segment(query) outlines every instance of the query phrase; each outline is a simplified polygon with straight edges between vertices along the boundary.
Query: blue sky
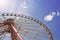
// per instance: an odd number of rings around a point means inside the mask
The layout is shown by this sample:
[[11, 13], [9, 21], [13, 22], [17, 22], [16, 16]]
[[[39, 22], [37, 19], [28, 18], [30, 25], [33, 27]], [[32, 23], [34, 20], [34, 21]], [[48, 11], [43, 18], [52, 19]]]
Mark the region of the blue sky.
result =
[[[60, 16], [55, 15], [52, 21], [46, 21], [48, 22], [44, 21], [44, 17], [47, 15], [53, 13], [51, 12], [56, 12], [57, 14], [58, 10], [60, 12], [60, 0], [34, 0], [33, 2], [33, 6], [31, 5], [32, 7], [33, 8], [29, 10], [30, 16], [34, 17], [34, 18], [38, 19], [44, 23], [46, 25], [47, 25], [51, 32], [53, 36], [54, 40], [60, 40], [60, 30], [59, 32], [60, 26]], [[32, 11], [31, 12], [31, 10], [32, 10]], [[59, 14], [60, 14], [60, 13], [59, 13]]]
[[60, 1], [58, 0], [35, 0], [35, 4], [34, 8], [35, 6], [33, 13], [33, 15], [32, 16], [38, 19], [48, 26], [48, 27], [52, 33], [54, 40], [60, 40], [60, 31], [59, 33], [60, 25], [59, 26], [60, 23], [60, 16], [55, 16], [52, 21], [47, 22], [45, 21], [44, 20], [44, 16], [45, 16], [51, 13], [51, 12], [55, 12], [59, 11], [60, 13]]
[[[14, 1], [9, 2], [14, 4], [10, 5], [12, 7], [6, 7], [7, 9], [0, 10], [0, 13], [4, 12], [8, 13], [6, 12], [13, 13], [20, 13], [21, 11], [21, 14], [28, 15], [28, 16], [32, 16], [32, 17], [37, 19], [41, 21], [46, 25], [47, 25], [51, 32], [53, 36], [54, 40], [59, 40], [60, 38], [60, 30], [59, 32], [60, 26], [60, 14], [59, 12], [59, 16], [55, 15], [52, 21], [45, 21], [44, 18], [45, 16], [51, 14], [52, 12], [56, 12], [57, 14], [58, 10], [60, 13], [60, 0], [25, 0], [26, 3], [24, 4], [25, 6], [24, 8], [22, 4], [24, 3], [24, 0], [12, 0]], [[22, 5], [22, 6], [21, 7], [21, 5]]]

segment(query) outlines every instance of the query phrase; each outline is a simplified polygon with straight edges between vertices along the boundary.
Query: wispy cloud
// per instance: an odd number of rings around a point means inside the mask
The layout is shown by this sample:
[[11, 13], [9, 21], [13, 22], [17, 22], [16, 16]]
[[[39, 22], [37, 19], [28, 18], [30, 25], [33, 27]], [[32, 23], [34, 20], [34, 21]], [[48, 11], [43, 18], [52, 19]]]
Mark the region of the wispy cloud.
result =
[[20, 14], [29, 15], [31, 14], [30, 11], [33, 10], [34, 5], [33, 7], [34, 2], [33, 4], [34, 1], [30, 0], [0, 0], [0, 13], [16, 13]]
[[54, 17], [55, 16], [50, 14], [44, 17], [45, 22], [46, 21], [52, 21]]
[[50, 13], [50, 14], [45, 16], [44, 19], [46, 21], [52, 21], [55, 15], [56, 16], [60, 16], [60, 13], [58, 12], [54, 12]]

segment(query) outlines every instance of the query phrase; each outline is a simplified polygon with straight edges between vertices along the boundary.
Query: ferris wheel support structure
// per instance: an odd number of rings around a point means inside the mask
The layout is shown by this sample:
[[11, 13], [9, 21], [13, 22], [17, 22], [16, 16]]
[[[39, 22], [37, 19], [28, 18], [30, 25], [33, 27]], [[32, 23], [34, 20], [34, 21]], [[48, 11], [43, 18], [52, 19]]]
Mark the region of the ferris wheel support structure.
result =
[[[8, 33], [11, 34], [11, 37], [9, 36], [10, 39], [15, 40], [25, 40], [24, 36], [28, 38], [28, 39], [35, 40], [45, 40], [42, 38], [46, 38], [48, 40], [53, 40], [53, 37], [50, 31], [47, 26], [40, 21], [36, 19], [29, 16], [27, 16], [19, 14], [14, 14], [10, 13], [12, 14], [5, 13], [7, 14], [4, 13], [0, 15], [1, 16], [0, 19], [1, 19], [0, 22], [0, 27], [3, 27], [1, 28], [0, 29], [0, 37], [1, 35], [2, 38], [1, 34], [2, 35], [4, 35], [4, 33]], [[7, 26], [6, 27], [6, 25], [7, 25]], [[2, 28], [3, 28], [3, 29], [2, 30]], [[8, 29], [5, 29], [6, 28]], [[6, 35], [7, 35], [8, 34], [6, 34]], [[40, 36], [39, 37], [39, 35], [40, 35]], [[5, 37], [6, 39], [6, 36]], [[32, 36], [33, 36], [33, 37], [32, 38]], [[40, 39], [40, 37], [41, 37], [41, 38]]]
[[[0, 27], [5, 27], [3, 26], [8, 25], [10, 29], [11, 36], [12, 40], [16, 40], [17, 39], [16, 36], [17, 36], [19, 40], [23, 40], [21, 36], [17, 31], [14, 26], [14, 22], [12, 22], [8, 19], [10, 21], [5, 21], [4, 23], [0, 23]], [[7, 32], [9, 31], [7, 30], [6, 30], [1, 33]]]

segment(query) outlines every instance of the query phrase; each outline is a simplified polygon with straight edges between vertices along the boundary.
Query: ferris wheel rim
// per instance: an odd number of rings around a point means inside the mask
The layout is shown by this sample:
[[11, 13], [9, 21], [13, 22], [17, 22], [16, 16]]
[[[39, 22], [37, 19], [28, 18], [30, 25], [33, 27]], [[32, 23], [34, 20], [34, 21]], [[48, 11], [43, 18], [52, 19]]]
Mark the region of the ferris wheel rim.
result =
[[10, 13], [12, 14], [4, 13], [1, 15], [0, 16], [12, 16], [24, 18], [31, 20], [39, 24], [40, 24], [41, 27], [46, 30], [50, 38], [50, 40], [53, 40], [53, 38], [52, 34], [46, 25], [44, 24], [40, 21], [32, 17], [20, 14], [15, 14], [17, 13], [14, 14]]

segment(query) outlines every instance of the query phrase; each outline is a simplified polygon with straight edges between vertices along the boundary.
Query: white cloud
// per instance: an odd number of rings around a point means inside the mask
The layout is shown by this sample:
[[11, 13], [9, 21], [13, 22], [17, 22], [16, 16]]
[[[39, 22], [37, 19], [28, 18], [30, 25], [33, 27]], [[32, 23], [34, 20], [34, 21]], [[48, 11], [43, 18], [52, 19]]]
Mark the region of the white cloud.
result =
[[60, 16], [60, 13], [58, 12], [57, 11], [57, 16]]
[[54, 15], [50, 14], [44, 17], [45, 22], [46, 21], [52, 21], [54, 17]]
[[45, 16], [44, 19], [46, 21], [52, 21], [55, 15], [56, 16], [60, 16], [60, 13], [58, 12], [53, 12], [50, 14]]

